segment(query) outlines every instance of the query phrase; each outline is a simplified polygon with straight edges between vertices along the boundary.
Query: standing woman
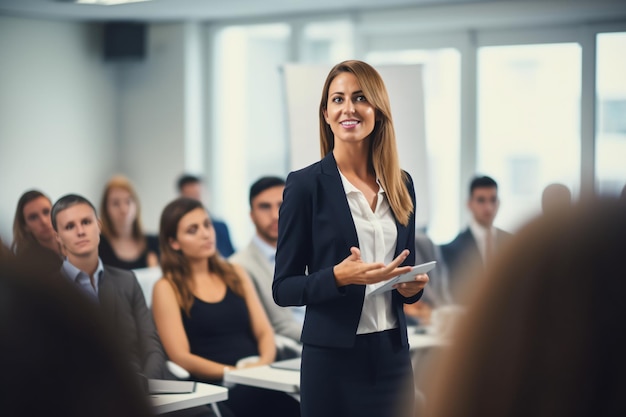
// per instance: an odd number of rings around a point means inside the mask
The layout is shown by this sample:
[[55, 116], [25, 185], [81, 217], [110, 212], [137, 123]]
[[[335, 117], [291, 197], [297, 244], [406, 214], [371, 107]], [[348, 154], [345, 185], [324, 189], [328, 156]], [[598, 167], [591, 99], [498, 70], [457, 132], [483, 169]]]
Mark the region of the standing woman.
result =
[[39, 190], [31, 190], [24, 193], [18, 201], [13, 224], [13, 241], [11, 247], [16, 256], [18, 261], [40, 273], [59, 272], [63, 261], [61, 250], [52, 225], [50, 216], [52, 204], [50, 199]]
[[158, 257], [159, 249], [157, 236], [144, 234], [141, 222], [139, 198], [130, 181], [122, 176], [114, 176], [106, 184], [101, 201], [100, 209], [102, 226], [99, 253], [104, 264], [124, 269], [133, 269], [159, 266]]
[[394, 276], [410, 271], [415, 256], [407, 249], [414, 247], [415, 227], [414, 212], [415, 200], [412, 179], [399, 165], [388, 95], [382, 79], [375, 69], [362, 61], [346, 61], [334, 66], [324, 84], [319, 112], [322, 161], [288, 175], [279, 217], [279, 231], [273, 292], [276, 303], [282, 306], [306, 305], [306, 316], [301, 338], [303, 345], [301, 372], [301, 408], [303, 417], [338, 415], [384, 417], [410, 414], [413, 404], [412, 374], [403, 304], [417, 302], [429, 277], [423, 274], [391, 291], [372, 295], [372, 291]]
[[[246, 367], [268, 364], [274, 361], [276, 351], [273, 331], [251, 280], [243, 269], [224, 260], [217, 251], [215, 231], [207, 211], [199, 200], [181, 197], [165, 206], [161, 216], [159, 238], [161, 250], [161, 268], [164, 276], [154, 285], [152, 307], [155, 323], [168, 357], [189, 372], [195, 380], [219, 384], [228, 370], [234, 369], [242, 359], [248, 359]], [[229, 390], [229, 399], [224, 403], [236, 417], [265, 415], [291, 417], [299, 417], [299, 406], [295, 399], [282, 392], [237, 385]]]

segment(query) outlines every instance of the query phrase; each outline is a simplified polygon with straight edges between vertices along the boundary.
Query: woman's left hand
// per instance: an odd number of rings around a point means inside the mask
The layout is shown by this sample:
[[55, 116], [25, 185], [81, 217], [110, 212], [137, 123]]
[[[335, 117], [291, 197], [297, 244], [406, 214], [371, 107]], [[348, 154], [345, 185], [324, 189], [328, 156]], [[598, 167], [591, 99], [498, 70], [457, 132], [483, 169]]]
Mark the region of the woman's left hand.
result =
[[429, 280], [428, 274], [419, 274], [415, 276], [414, 281], [405, 282], [394, 286], [401, 295], [408, 298], [415, 295], [425, 287]]

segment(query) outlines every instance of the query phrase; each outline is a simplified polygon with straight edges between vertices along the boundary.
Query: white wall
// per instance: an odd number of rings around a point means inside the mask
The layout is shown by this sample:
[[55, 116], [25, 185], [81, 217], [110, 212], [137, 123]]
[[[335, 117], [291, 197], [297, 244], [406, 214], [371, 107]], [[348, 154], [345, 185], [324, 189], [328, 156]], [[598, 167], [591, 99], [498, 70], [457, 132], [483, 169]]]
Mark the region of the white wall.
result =
[[80, 193], [95, 201], [99, 199], [99, 186], [116, 165], [115, 151], [114, 74], [111, 68], [102, 64], [99, 52], [99, 30], [86, 24], [32, 20], [0, 16], [0, 235], [9, 244], [12, 238], [11, 229], [15, 208], [20, 195], [28, 189], [37, 188], [50, 196], [53, 200], [69, 192]]
[[149, 26], [147, 55], [143, 61], [139, 62], [118, 63], [119, 68], [117, 92], [119, 107], [118, 123], [120, 140], [119, 156], [120, 164], [120, 171], [131, 179], [138, 193], [142, 207], [143, 224], [146, 231], [154, 233], [158, 232], [158, 222], [162, 209], [175, 195], [175, 179], [185, 168], [185, 62], [184, 58], [185, 46], [185, 30], [183, 24], [157, 24]]
[[66, 193], [73, 192], [83, 194], [99, 207], [103, 186], [110, 176], [119, 173], [128, 176], [137, 189], [141, 202], [144, 227], [149, 232], [156, 233], [161, 210], [175, 195], [175, 179], [185, 168], [185, 73], [184, 51], [188, 32], [183, 24], [156, 24], [149, 27], [147, 55], [143, 60], [107, 62], [102, 59], [99, 24], [46, 21], [0, 16], [0, 234], [5, 242], [10, 243], [12, 238], [11, 228], [16, 204], [21, 194], [28, 189], [38, 188], [55, 200]]

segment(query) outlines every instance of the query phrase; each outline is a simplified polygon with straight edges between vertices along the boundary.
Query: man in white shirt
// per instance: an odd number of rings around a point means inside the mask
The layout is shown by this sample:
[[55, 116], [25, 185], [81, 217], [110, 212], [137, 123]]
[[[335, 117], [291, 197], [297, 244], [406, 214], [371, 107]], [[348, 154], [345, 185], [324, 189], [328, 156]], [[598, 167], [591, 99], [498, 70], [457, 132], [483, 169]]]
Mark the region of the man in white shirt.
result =
[[279, 208], [282, 203], [285, 181], [278, 177], [269, 176], [260, 178], [251, 186], [249, 195], [250, 211], [250, 217], [255, 226], [256, 232], [248, 246], [232, 255], [229, 260], [234, 263], [241, 265], [248, 273], [253, 281], [276, 334], [284, 336], [299, 343], [304, 315], [303, 307], [286, 308], [278, 306], [274, 301], [272, 295], [272, 285], [275, 263], [275, 257], [278, 235], [278, 218]]
[[458, 298], [459, 286], [469, 277], [481, 274], [485, 266], [490, 263], [492, 258], [511, 235], [503, 230], [496, 228], [493, 224], [499, 208], [498, 187], [495, 180], [487, 176], [478, 176], [471, 181], [467, 206], [472, 215], [468, 228], [462, 232], [451, 242], [441, 247], [444, 260], [449, 270], [450, 282], [455, 298]]

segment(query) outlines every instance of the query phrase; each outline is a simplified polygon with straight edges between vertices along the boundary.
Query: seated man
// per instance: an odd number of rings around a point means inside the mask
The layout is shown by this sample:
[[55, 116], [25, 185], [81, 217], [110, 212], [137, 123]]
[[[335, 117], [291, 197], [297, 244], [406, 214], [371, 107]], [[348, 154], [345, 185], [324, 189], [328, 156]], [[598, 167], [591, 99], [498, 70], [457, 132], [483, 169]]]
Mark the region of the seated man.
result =
[[[61, 268], [61, 274], [71, 282], [77, 285], [87, 297], [97, 304], [107, 323], [112, 326], [120, 344], [127, 356], [134, 371], [151, 379], [175, 379], [166, 366], [167, 359], [150, 312], [147, 307], [142, 290], [133, 272], [103, 265], [98, 253], [98, 247], [100, 239], [100, 222], [97, 217], [95, 207], [85, 198], [78, 195], [70, 194], [60, 198], [52, 207], [51, 218], [57, 239], [66, 254], [66, 258]], [[176, 412], [171, 416], [210, 416], [215, 414], [206, 405]]]
[[467, 284], [466, 279], [475, 273], [480, 274], [505, 242], [510, 238], [511, 234], [494, 226], [494, 221], [498, 211], [500, 203], [498, 196], [498, 187], [495, 180], [487, 176], [480, 176], [473, 179], [470, 184], [469, 196], [467, 204], [472, 216], [469, 226], [451, 242], [441, 247], [444, 260], [448, 268], [452, 294], [457, 302], [463, 287]]
[[[285, 183], [283, 179], [278, 177], [262, 177], [251, 186], [249, 195], [250, 211], [250, 216], [256, 228], [256, 233], [247, 247], [237, 252], [228, 259], [232, 262], [241, 265], [252, 279], [276, 334], [284, 336], [299, 343], [302, 327], [303, 307], [286, 308], [278, 306], [274, 301], [272, 295], [272, 285], [278, 233], [278, 214], [282, 199]], [[286, 357], [283, 353], [281, 360]]]
[[100, 225], [94, 206], [82, 196], [70, 194], [60, 198], [52, 208], [52, 224], [59, 242], [64, 250], [66, 257], [60, 272], [68, 279], [73, 282], [90, 298], [99, 305], [107, 320], [114, 327], [135, 371], [149, 378], [163, 379], [169, 376], [166, 367], [166, 357], [160, 342], [151, 314], [146, 305], [144, 297], [135, 275], [129, 271], [103, 265], [98, 253], [98, 246], [100, 239]]

